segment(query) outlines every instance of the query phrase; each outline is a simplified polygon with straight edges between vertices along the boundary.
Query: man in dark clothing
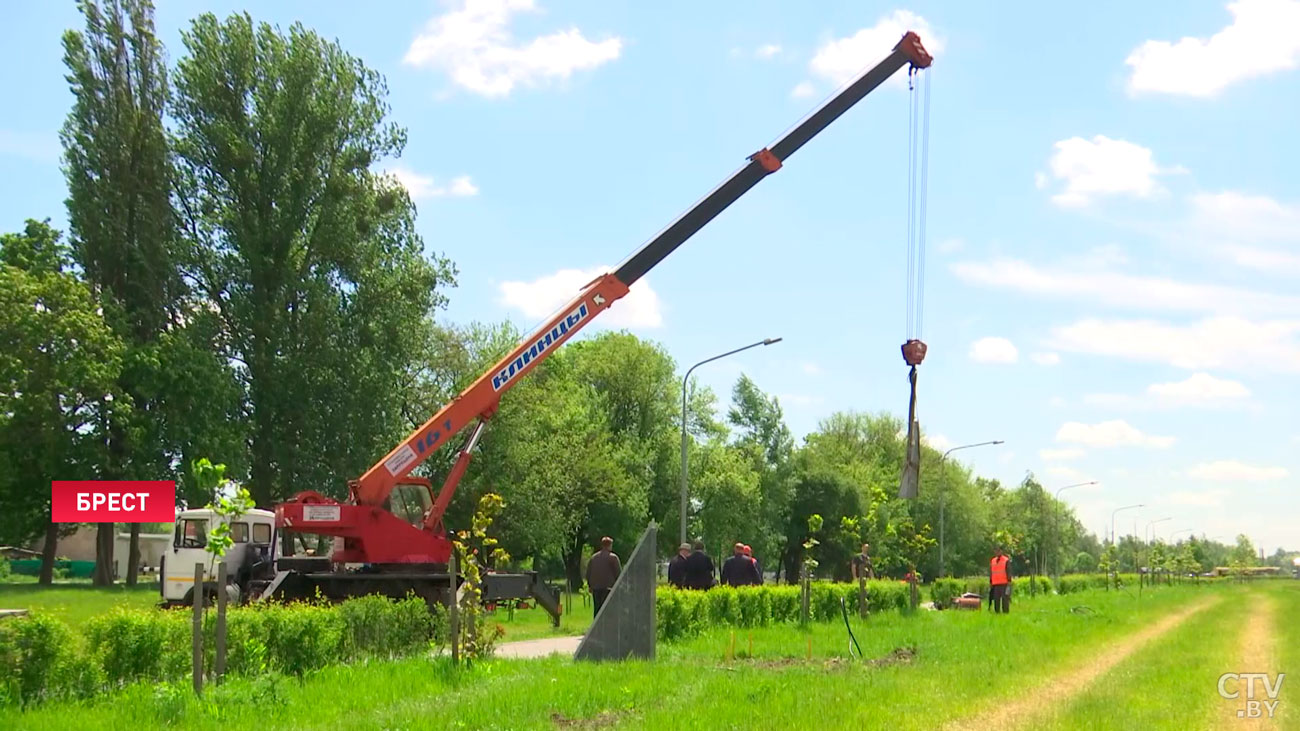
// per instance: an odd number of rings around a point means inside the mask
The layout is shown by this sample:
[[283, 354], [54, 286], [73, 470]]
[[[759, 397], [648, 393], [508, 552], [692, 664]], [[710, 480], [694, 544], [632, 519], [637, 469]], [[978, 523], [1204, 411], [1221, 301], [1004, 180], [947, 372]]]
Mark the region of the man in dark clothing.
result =
[[615, 583], [621, 571], [621, 563], [617, 555], [612, 552], [612, 537], [603, 537], [600, 544], [601, 548], [590, 559], [587, 566], [586, 579], [593, 598], [594, 609], [593, 616], [599, 613], [600, 609]]
[[721, 583], [734, 587], [757, 584], [758, 580], [756, 569], [752, 560], [744, 554], [744, 545], [737, 542], [734, 546], [733, 556], [724, 563], [721, 573]]
[[704, 590], [710, 589], [714, 585], [715, 567], [711, 559], [704, 551], [704, 542], [697, 538], [693, 543], [693, 550], [684, 563], [684, 576], [685, 588]]
[[851, 562], [851, 570], [854, 582], [862, 578], [869, 579], [875, 578], [873, 565], [869, 553], [869, 544], [864, 543], [861, 549], [861, 553], [854, 556]]
[[685, 566], [691, 552], [691, 545], [688, 543], [682, 543], [679, 547], [677, 555], [669, 562], [668, 569], [668, 583], [672, 586], [678, 588], [685, 588]]

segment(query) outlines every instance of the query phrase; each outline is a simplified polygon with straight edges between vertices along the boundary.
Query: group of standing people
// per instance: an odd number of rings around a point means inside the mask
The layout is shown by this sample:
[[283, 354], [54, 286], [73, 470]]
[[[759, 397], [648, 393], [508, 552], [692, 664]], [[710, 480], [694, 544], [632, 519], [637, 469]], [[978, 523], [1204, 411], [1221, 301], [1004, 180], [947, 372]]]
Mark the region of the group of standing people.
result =
[[[707, 554], [702, 540], [697, 539], [692, 543], [681, 543], [677, 554], [668, 564], [668, 583], [674, 587], [684, 589], [707, 590], [718, 584], [714, 562]], [[601, 540], [601, 548], [588, 560], [586, 579], [593, 598], [594, 613], [598, 613], [622, 570], [620, 560], [612, 550], [612, 539], [604, 536]], [[733, 555], [724, 562], [720, 574], [720, 583], [729, 586], [761, 585], [763, 581], [761, 567], [750, 546], [737, 542], [733, 548]], [[1010, 558], [1000, 546], [990, 562], [989, 579], [990, 583], [989, 606], [997, 613], [1009, 613], [1012, 576]], [[864, 543], [859, 554], [852, 558], [850, 566], [853, 580], [875, 579], [876, 575], [869, 551], [869, 544]]]
[[761, 567], [750, 546], [737, 542], [733, 548], [733, 556], [724, 561], [720, 574], [716, 571], [714, 562], [707, 554], [702, 540], [697, 539], [692, 543], [681, 543], [677, 554], [668, 564], [668, 583], [674, 587], [684, 589], [707, 590], [719, 583], [730, 586], [759, 585], [763, 583]]

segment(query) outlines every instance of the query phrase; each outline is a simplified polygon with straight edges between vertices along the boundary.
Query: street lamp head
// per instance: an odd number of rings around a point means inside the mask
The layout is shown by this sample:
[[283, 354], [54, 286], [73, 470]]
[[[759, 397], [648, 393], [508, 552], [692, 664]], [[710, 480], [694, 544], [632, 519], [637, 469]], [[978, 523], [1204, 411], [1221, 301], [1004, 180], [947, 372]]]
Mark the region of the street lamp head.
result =
[[765, 346], [781, 342], [784, 338], [779, 337], [777, 338], [768, 338], [761, 343]]

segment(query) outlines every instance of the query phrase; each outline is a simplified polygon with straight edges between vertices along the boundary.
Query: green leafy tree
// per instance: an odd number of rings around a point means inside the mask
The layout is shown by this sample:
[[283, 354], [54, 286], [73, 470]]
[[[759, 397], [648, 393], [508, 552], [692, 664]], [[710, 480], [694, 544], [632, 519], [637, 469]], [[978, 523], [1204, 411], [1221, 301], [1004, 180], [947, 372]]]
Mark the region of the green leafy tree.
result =
[[28, 221], [24, 233], [0, 236], [0, 505], [0, 542], [20, 544], [44, 534], [40, 582], [51, 584], [57, 543], [61, 527], [50, 519], [51, 480], [104, 478], [108, 456], [104, 446], [107, 425], [127, 407], [117, 390], [125, 347], [101, 316], [99, 305], [90, 288], [69, 270], [68, 252], [59, 241], [59, 234], [43, 222]]
[[[168, 150], [161, 120], [168, 99], [163, 49], [154, 32], [152, 3], [147, 0], [109, 0], [102, 6], [93, 0], [78, 3], [85, 20], [85, 32], [69, 31], [63, 36], [64, 58], [74, 103], [61, 132], [68, 192], [67, 206], [73, 254], [102, 303], [107, 321], [127, 346], [119, 381], [119, 392], [135, 409], [117, 412], [133, 419], [108, 423], [108, 479], [162, 478], [168, 473], [155, 422], [147, 418], [157, 387], [156, 361], [146, 356], [148, 348], [166, 328], [174, 312], [181, 285], [173, 254], [174, 226], [170, 203]], [[97, 527], [95, 584], [111, 584], [114, 524], [104, 523]], [[134, 585], [139, 564], [139, 524], [132, 524], [127, 583]]]
[[176, 200], [184, 245], [183, 270], [223, 325], [222, 357], [239, 363], [238, 377], [249, 422], [251, 493], [263, 505], [307, 486], [342, 496], [345, 476], [359, 474], [406, 432], [415, 373], [435, 336], [431, 315], [446, 302], [443, 290], [453, 283], [454, 267], [442, 257], [426, 258], [414, 225], [415, 205], [395, 178], [371, 170], [385, 158], [399, 156], [405, 142], [405, 131], [385, 120], [388, 111], [384, 79], [338, 46], [295, 23], [286, 33], [238, 14], [223, 21], [204, 13], [182, 35], [186, 51], [174, 73]]
[[1071, 568], [1075, 573], [1091, 573], [1098, 570], [1098, 558], [1089, 552], [1081, 551], [1075, 555]]
[[1247, 569], [1257, 565], [1257, 553], [1249, 537], [1243, 534], [1239, 534], [1229, 556], [1229, 566], [1238, 577], [1244, 576]]
[[782, 547], [785, 526], [790, 508], [793, 473], [794, 440], [784, 421], [783, 412], [777, 398], [766, 396], [748, 376], [742, 375], [733, 388], [731, 408], [728, 413], [728, 421], [737, 431], [734, 446], [745, 454], [758, 478], [757, 494], [753, 497], [757, 520], [750, 538], [745, 541], [754, 545], [757, 552], [765, 556], [777, 555]]

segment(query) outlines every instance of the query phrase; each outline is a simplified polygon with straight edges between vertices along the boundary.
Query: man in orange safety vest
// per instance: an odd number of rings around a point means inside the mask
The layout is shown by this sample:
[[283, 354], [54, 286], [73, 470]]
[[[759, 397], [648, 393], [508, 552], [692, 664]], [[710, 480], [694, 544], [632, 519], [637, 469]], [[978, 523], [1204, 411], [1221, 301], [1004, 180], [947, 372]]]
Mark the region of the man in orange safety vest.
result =
[[996, 613], [1009, 613], [1011, 579], [1010, 560], [1001, 546], [997, 550], [997, 555], [992, 558], [990, 564], [990, 601]]

